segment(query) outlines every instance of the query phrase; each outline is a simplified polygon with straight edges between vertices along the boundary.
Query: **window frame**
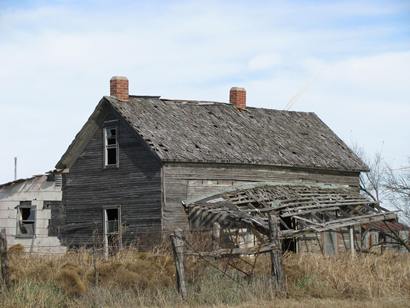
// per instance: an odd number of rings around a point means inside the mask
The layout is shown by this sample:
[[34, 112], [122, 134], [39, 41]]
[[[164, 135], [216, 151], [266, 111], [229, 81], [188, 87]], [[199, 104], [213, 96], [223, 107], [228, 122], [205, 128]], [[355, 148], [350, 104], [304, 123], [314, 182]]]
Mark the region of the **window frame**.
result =
[[[113, 206], [104, 206], [102, 207], [103, 213], [102, 212], [103, 224], [103, 234], [104, 250], [104, 254], [108, 255], [109, 251], [109, 239], [107, 239], [111, 236], [117, 236], [118, 238], [118, 248], [121, 249], [122, 247], [122, 214], [121, 205], [115, 205]], [[117, 232], [108, 232], [108, 215], [107, 210], [116, 210], [117, 212], [118, 217], [117, 224]]]
[[[120, 234], [121, 232], [121, 206], [119, 205], [115, 205], [117, 206], [103, 206], [103, 216], [104, 234]], [[107, 211], [109, 210], [113, 210], [117, 211], [117, 231], [115, 232], [108, 232], [108, 227], [107, 222], [109, 221], [108, 219], [108, 215]]]
[[[36, 236], [37, 215], [37, 206], [32, 204], [31, 201], [21, 201], [19, 205], [15, 207], [17, 211], [16, 222], [16, 232], [15, 237], [18, 238], [35, 238]], [[22, 222], [33, 222], [33, 234], [24, 234], [20, 232], [20, 223], [24, 223]], [[27, 209], [27, 208], [33, 211], [34, 211], [34, 218], [30, 220], [29, 219], [23, 220], [21, 209]]]
[[[119, 130], [118, 125], [108, 125], [103, 127], [103, 147], [104, 145], [103, 152], [104, 152], [103, 165], [104, 168], [118, 168], [119, 166], [119, 141], [118, 143], [119, 137]], [[108, 164], [108, 150], [110, 149], [116, 149], [115, 154], [116, 152], [116, 163], [114, 164]], [[108, 144], [108, 131], [111, 129], [115, 129], [116, 132], [115, 139], [116, 140], [115, 145]]]

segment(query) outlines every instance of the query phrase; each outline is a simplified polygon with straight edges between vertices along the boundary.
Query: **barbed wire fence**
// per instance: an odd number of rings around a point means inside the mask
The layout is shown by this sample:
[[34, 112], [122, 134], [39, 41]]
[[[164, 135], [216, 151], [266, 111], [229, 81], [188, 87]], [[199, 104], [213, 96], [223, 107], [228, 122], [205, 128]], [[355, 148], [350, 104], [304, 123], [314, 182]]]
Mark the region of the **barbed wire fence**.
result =
[[[243, 284], [239, 276], [234, 276], [229, 272], [228, 268], [238, 271], [244, 277], [249, 279], [253, 276], [258, 254], [270, 252], [272, 261], [277, 265], [272, 266], [272, 276], [276, 290], [283, 290], [283, 271], [281, 263], [281, 246], [278, 241], [278, 236], [274, 235], [265, 242], [255, 246], [255, 239], [249, 236], [249, 232], [239, 229], [222, 229], [217, 223], [211, 228], [200, 228], [192, 230], [184, 230], [178, 229], [173, 232], [160, 230], [143, 232], [139, 232], [139, 237], [132, 240], [127, 239], [123, 244], [122, 233], [114, 234], [110, 239], [105, 232], [104, 234], [95, 227], [91, 236], [76, 237], [76, 244], [70, 243], [64, 243], [70, 248], [65, 252], [53, 250], [54, 246], [40, 246], [38, 250], [29, 248], [26, 252], [22, 251], [18, 253], [28, 257], [32, 255], [47, 255], [52, 256], [69, 254], [76, 259], [78, 253], [78, 264], [85, 265], [92, 268], [94, 285], [99, 286], [100, 277], [98, 263], [103, 262], [123, 251], [128, 250], [137, 252], [144, 251], [149, 247], [154, 255], [174, 255], [177, 289], [183, 298], [187, 298], [184, 259], [193, 257], [202, 262], [208, 267], [212, 268], [228, 279], [238, 284]], [[0, 255], [2, 288], [6, 288], [11, 284], [8, 271], [7, 236], [4, 228], [0, 234]], [[256, 258], [251, 262], [241, 259], [241, 255], [252, 255]], [[216, 262], [220, 259], [226, 259], [225, 267], [221, 267], [221, 263]], [[11, 246], [11, 256], [17, 250]], [[145, 242], [141, 242], [141, 238], [145, 238]], [[238, 262], [242, 262], [242, 266], [238, 266]], [[280, 229], [276, 228], [276, 233]], [[248, 269], [243, 269], [246, 265]]]

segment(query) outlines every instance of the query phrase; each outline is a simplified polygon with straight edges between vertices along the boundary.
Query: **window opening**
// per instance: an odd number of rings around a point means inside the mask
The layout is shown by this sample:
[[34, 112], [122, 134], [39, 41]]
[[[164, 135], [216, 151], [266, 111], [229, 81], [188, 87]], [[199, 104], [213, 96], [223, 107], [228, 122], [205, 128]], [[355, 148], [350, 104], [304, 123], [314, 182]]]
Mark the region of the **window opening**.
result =
[[114, 254], [122, 247], [121, 224], [120, 207], [116, 208], [110, 208], [104, 209], [104, 253], [106, 256]]
[[118, 141], [117, 128], [115, 127], [108, 127], [104, 129], [105, 141], [105, 166], [114, 166], [118, 165]]
[[35, 228], [36, 212], [35, 207], [31, 206], [32, 205], [27, 205], [27, 202], [21, 202], [20, 206], [18, 206], [17, 211], [18, 211], [17, 216], [17, 230], [16, 235], [18, 236], [29, 237], [33, 237], [35, 234]]

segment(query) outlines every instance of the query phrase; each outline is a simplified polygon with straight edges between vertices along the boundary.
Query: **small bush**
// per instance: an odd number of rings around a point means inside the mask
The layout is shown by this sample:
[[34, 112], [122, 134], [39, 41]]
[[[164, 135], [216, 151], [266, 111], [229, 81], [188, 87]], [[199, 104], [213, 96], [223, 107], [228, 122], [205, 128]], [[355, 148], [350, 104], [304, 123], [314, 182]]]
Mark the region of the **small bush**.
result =
[[68, 295], [80, 295], [84, 294], [87, 290], [86, 284], [82, 277], [81, 269], [76, 265], [69, 263], [65, 263], [62, 267], [58, 275], [56, 280], [59, 287], [63, 289]]
[[23, 245], [19, 244], [17, 244], [10, 246], [8, 249], [8, 253], [11, 255], [20, 255], [24, 253], [24, 249], [25, 250]]

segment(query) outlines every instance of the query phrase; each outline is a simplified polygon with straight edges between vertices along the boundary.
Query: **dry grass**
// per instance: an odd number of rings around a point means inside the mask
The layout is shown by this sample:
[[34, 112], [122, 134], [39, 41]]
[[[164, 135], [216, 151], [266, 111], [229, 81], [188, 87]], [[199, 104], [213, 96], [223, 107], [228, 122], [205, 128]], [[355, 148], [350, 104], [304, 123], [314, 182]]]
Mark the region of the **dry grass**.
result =
[[[131, 249], [123, 251], [107, 261], [98, 258], [94, 268], [93, 257], [86, 251], [70, 252], [63, 256], [32, 256], [24, 254], [16, 248], [16, 252], [10, 254], [11, 275], [13, 283], [10, 289], [0, 294], [0, 307], [124, 307], [147, 306], [218, 306], [235, 305], [243, 307], [264, 306], [276, 306], [299, 307], [302, 300], [305, 307], [327, 307], [334, 304], [343, 307], [405, 307], [410, 299], [410, 254], [361, 255], [352, 259], [348, 254], [330, 258], [317, 255], [286, 255], [284, 259], [288, 290], [288, 298], [276, 298], [270, 286], [269, 275], [270, 264], [267, 257], [261, 257], [257, 260], [254, 278], [247, 281], [236, 272], [230, 271], [240, 283], [234, 282], [200, 260], [189, 257], [186, 263], [189, 292], [188, 302], [182, 302], [175, 290], [175, 272], [172, 256], [164, 250], [156, 250], [150, 253], [142, 253]], [[237, 265], [246, 268], [245, 263], [238, 261]], [[220, 261], [219, 266], [223, 269], [226, 264]], [[93, 268], [97, 269], [97, 276]]]

